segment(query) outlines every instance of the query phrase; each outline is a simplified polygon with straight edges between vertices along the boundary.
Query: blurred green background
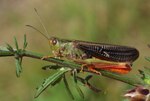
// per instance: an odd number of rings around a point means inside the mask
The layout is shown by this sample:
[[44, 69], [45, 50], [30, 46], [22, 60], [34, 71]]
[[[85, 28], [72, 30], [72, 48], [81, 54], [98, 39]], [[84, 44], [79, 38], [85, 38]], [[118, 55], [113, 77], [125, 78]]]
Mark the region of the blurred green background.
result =
[[[150, 50], [147, 46], [150, 41], [150, 0], [0, 0], [0, 41], [0, 46], [5, 46], [6, 42], [14, 46], [13, 37], [16, 36], [19, 42], [19, 45], [22, 46], [23, 42], [23, 35], [27, 34], [28, 45], [27, 49], [33, 51], [48, 55], [50, 52], [49, 46], [47, 40], [37, 32], [31, 29], [26, 27], [25, 25], [30, 24], [36, 27], [41, 31], [43, 30], [40, 24], [34, 11], [34, 8], [37, 8], [39, 13], [43, 20], [45, 25], [49, 31], [50, 35], [68, 39], [74, 39], [97, 42], [103, 43], [107, 43], [132, 46], [136, 47], [140, 52], [140, 56], [138, 60], [133, 64], [133, 70], [128, 74], [136, 76], [138, 74], [137, 70], [150, 65], [144, 58], [146, 56], [150, 56]], [[3, 101], [63, 101], [71, 101], [64, 87], [63, 82], [55, 86], [56, 87], [48, 88], [43, 94], [34, 100], [35, 88], [40, 85], [43, 79], [54, 73], [56, 71], [45, 71], [41, 70], [41, 67], [49, 63], [29, 58], [24, 58], [23, 63], [23, 72], [20, 78], [15, 77], [15, 63], [13, 57], [6, 57], [4, 58], [0, 58], [0, 100]], [[102, 92], [97, 94], [86, 88], [82, 86], [81, 87], [85, 95], [85, 101], [124, 101], [123, 95], [126, 90], [131, 87], [127, 84], [111, 79], [104, 77], [94, 76], [91, 82], [97, 87], [102, 89]], [[83, 101], [77, 93], [72, 82], [72, 80], [68, 75], [68, 79], [72, 90], [73, 90], [76, 101]]]

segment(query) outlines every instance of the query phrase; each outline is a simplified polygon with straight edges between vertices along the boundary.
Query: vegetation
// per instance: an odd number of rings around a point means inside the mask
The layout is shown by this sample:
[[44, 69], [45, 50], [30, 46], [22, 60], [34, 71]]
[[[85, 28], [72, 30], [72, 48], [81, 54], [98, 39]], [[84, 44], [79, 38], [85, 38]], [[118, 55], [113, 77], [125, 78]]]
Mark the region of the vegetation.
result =
[[[36, 17], [33, 8], [37, 8], [42, 16], [50, 34], [61, 38], [72, 39], [76, 39], [106, 43], [125, 45], [129, 46], [133, 46], [137, 48], [140, 52], [140, 56], [138, 60], [133, 64], [132, 72], [122, 77], [132, 77], [140, 80], [138, 69], [143, 69], [144, 66], [148, 67], [150, 63], [145, 61], [145, 56], [149, 56], [149, 50], [146, 44], [150, 43], [149, 42], [150, 32], [149, 26], [150, 22], [149, 6], [150, 2], [148, 0], [140, 1], [141, 0], [133, 1], [129, 0], [123, 1], [115, 0], [111, 1], [105, 0], [97, 0], [89, 1], [85, 0], [81, 1], [77, 0], [55, 1], [54, 0], [36, 1], [17, 1], [15, 2], [1, 1], [1, 19], [2, 19], [0, 23], [1, 27], [1, 37], [0, 41], [2, 46], [4, 46], [6, 42], [13, 45], [12, 38], [14, 36], [16, 36], [20, 45], [23, 39], [23, 34], [26, 33], [28, 38], [28, 50], [34, 50], [32, 51], [44, 54], [39, 56], [49, 55], [50, 51], [48, 44], [45, 39], [32, 30], [27, 29], [24, 25], [30, 24], [34, 25], [40, 29], [39, 22], [35, 19]], [[24, 74], [21, 74], [21, 78], [17, 79], [13, 74], [14, 68], [9, 67], [15, 67], [14, 62], [9, 58], [0, 58], [1, 70], [0, 69], [1, 82], [0, 87], [1, 91], [0, 92], [1, 100], [4, 101], [12, 100], [13, 101], [26, 101], [30, 100], [41, 101], [55, 101], [59, 99], [66, 101], [70, 101], [65, 89], [64, 83], [62, 82], [50, 89], [48, 89], [37, 98], [33, 99], [35, 93], [34, 88], [41, 83], [43, 78], [47, 78], [48, 76], [56, 73], [56, 70], [45, 71], [41, 71], [41, 67], [49, 64], [49, 62], [43, 62], [24, 57], [21, 68], [19, 65], [22, 61], [16, 57], [15, 60], [18, 65], [17, 74], [19, 77], [22, 66]], [[111, 100], [116, 101], [120, 101], [124, 99], [121, 95], [123, 95], [126, 90], [133, 87], [125, 83], [119, 82], [118, 81], [100, 76], [95, 75], [90, 81], [93, 85], [100, 89], [102, 91], [99, 93], [95, 93], [87, 88], [79, 84], [84, 94], [84, 99], [87, 101], [109, 101]], [[74, 96], [76, 101], [84, 101], [78, 94], [73, 81], [68, 72], [65, 77]], [[79, 73], [80, 77], [84, 77], [89, 73]]]

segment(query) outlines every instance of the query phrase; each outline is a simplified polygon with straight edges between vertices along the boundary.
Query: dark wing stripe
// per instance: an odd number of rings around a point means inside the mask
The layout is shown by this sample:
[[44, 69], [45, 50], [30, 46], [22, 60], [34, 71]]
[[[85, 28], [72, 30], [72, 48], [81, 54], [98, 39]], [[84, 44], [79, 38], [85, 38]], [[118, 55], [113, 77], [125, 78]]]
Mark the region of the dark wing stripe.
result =
[[86, 54], [90, 54], [92, 56], [97, 58], [106, 60], [110, 61], [121, 62], [131, 62], [135, 61], [138, 57], [139, 56], [139, 52], [134, 48], [124, 46], [106, 45], [102, 45], [86, 44], [82, 42], [81, 42], [77, 44], [76, 43], [76, 47], [80, 49], [86, 53]]

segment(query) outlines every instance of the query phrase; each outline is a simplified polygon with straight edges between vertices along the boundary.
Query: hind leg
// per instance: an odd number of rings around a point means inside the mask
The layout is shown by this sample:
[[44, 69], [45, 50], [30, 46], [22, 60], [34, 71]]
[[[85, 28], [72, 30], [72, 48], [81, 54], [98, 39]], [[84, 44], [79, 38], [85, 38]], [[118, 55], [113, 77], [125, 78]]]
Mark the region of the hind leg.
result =
[[91, 64], [82, 64], [81, 68], [81, 72], [84, 71], [84, 68], [87, 68], [87, 71], [100, 75], [101, 75], [101, 73], [95, 69], [95, 66]]

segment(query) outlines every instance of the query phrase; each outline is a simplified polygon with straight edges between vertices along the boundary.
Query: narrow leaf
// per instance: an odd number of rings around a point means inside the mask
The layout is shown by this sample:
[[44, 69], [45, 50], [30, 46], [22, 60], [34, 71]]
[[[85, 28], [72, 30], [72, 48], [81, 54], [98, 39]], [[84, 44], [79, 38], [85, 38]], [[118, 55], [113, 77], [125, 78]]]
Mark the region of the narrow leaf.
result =
[[62, 77], [59, 78], [50, 85], [53, 86], [54, 86], [59, 83], [62, 79]]
[[26, 38], [26, 34], [24, 34], [24, 41], [23, 50], [25, 50], [28, 44]]
[[85, 85], [87, 81], [84, 79], [78, 76], [76, 77], [78, 81], [79, 81], [83, 84]]
[[22, 72], [22, 69], [19, 59], [15, 59], [16, 65], [16, 76], [19, 77], [20, 77], [20, 73]]
[[14, 37], [14, 39], [15, 45], [17, 50], [19, 50], [18, 43], [16, 37]]
[[77, 84], [77, 75], [76, 77], [77, 72], [75, 68], [73, 71], [73, 78], [75, 83]]
[[91, 75], [87, 75], [89, 76], [86, 76], [85, 80], [88, 81], [94, 76]]
[[55, 82], [63, 76], [63, 74], [70, 70], [71, 69], [64, 68], [60, 70], [51, 76], [49, 76], [37, 90], [36, 95], [35, 93], [35, 98], [39, 96], [48, 86], [54, 85]]
[[77, 79], [76, 72], [77, 74], [76, 70], [77, 69], [73, 70], [73, 77], [75, 85], [76, 88], [79, 94], [83, 99], [84, 97], [84, 95], [82, 91], [78, 85], [77, 83]]
[[101, 90], [93, 86], [92, 86], [88, 81], [86, 85], [88, 86], [88, 88], [97, 93], [101, 91]]
[[80, 96], [84, 99], [84, 95], [82, 91], [78, 85], [76, 84], [75, 86]]
[[22, 63], [22, 58], [20, 56], [19, 61], [21, 65]]
[[91, 80], [92, 75], [87, 75], [89, 76], [85, 77], [85, 79], [82, 78], [77, 76], [77, 80], [81, 82], [83, 84], [85, 85], [83, 86], [86, 86], [93, 91], [97, 93], [101, 91], [101, 90], [91, 85], [88, 81], [90, 78]]
[[71, 98], [74, 100], [74, 97], [69, 87], [69, 85], [66, 79], [65, 75], [64, 74], [63, 80], [67, 91]]
[[7, 46], [6, 46], [9, 51], [14, 53], [14, 51], [12, 47], [10, 45], [6, 43]]

